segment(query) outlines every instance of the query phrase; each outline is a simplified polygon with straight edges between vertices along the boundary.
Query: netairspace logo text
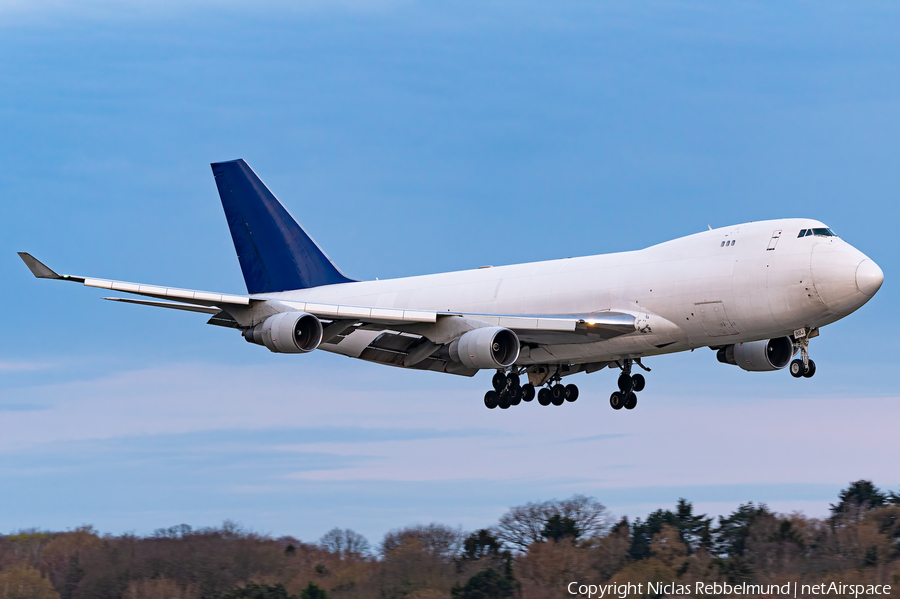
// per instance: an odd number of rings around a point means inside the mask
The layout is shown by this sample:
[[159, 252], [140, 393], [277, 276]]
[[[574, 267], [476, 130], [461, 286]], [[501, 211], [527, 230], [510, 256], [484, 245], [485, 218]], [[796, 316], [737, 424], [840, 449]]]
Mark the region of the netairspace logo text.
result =
[[858, 597], [862, 595], [890, 595], [892, 585], [875, 585], [845, 584], [834, 582], [811, 585], [807, 584], [799, 585], [795, 582], [782, 585], [767, 585], [743, 583], [738, 584], [697, 582], [694, 586], [674, 583], [630, 583], [597, 585], [572, 582], [566, 587], [570, 595], [601, 599], [605, 597], [624, 599], [630, 595], [644, 595], [644, 586], [648, 587], [646, 594], [657, 595], [774, 595], [789, 597], [798, 597], [798, 592], [803, 595], [829, 595]]

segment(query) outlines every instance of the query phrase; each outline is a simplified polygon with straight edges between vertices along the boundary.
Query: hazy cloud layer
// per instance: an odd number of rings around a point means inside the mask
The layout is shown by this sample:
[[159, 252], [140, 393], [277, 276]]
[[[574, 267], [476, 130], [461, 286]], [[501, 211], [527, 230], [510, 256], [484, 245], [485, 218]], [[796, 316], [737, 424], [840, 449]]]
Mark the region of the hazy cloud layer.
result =
[[[38, 412], [4, 412], [0, 418], [0, 446], [5, 459], [0, 474], [17, 499], [6, 501], [15, 519], [0, 522], [0, 527], [54, 523], [92, 521], [115, 529], [131, 516], [131, 528], [148, 529], [207, 513], [244, 517], [248, 523], [283, 523], [288, 531], [307, 537], [340, 522], [318, 523], [340, 516], [334, 496], [347, 492], [338, 502], [357, 517], [356, 524], [371, 533], [396, 516], [395, 526], [420, 517], [478, 526], [498, 516], [508, 504], [580, 493], [595, 495], [620, 514], [639, 515], [684, 497], [720, 510], [746, 500], [767, 501], [784, 510], [806, 508], [823, 515], [839, 487], [848, 480], [866, 476], [889, 486], [895, 473], [893, 424], [900, 415], [897, 398], [859, 398], [868, 410], [847, 410], [848, 399], [759, 398], [750, 403], [706, 402], [694, 408], [685, 398], [657, 391], [635, 412], [613, 412], [593, 385], [585, 386], [580, 401], [557, 408], [525, 403], [507, 411], [486, 411], [472, 389], [447, 389], [454, 386], [472, 387], [472, 382], [453, 379], [425, 395], [417, 387], [427, 373], [412, 381], [412, 389], [389, 391], [389, 383], [402, 373], [391, 370], [368, 379], [369, 390], [335, 390], [332, 381], [343, 375], [366, 377], [369, 369], [347, 362], [347, 368], [319, 367], [319, 382], [298, 383], [308, 371], [290, 364], [262, 366], [175, 365], [17, 391], [23, 399], [53, 404]], [[71, 499], [58, 502], [33, 496], [49, 486]], [[124, 505], [122, 513], [107, 516], [102, 505]], [[263, 508], [266, 515], [258, 518], [250, 504]], [[303, 505], [302, 516], [287, 506]], [[389, 510], [375, 518], [376, 505]]]

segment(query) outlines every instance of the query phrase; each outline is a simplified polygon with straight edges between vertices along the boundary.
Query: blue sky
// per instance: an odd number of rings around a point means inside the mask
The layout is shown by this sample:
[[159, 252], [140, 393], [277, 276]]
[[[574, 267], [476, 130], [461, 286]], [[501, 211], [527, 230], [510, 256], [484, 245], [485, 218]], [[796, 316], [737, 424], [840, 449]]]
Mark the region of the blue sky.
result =
[[[0, 305], [6, 315], [0, 366], [0, 530], [71, 527], [90, 522], [103, 531], [144, 533], [180, 522], [207, 526], [231, 517], [254, 529], [313, 540], [333, 526], [353, 527], [376, 541], [389, 528], [434, 520], [470, 528], [491, 524], [512, 504], [582, 493], [595, 495], [617, 515], [638, 516], [686, 497], [711, 514], [727, 513], [743, 500], [766, 501], [778, 510], [823, 515], [841, 487], [861, 477], [896, 490], [900, 400], [896, 380], [896, 194], [900, 186], [900, 7], [887, 1], [854, 6], [833, 2], [308, 2], [251, 6], [227, 1], [53, 3], [0, 1], [0, 207]], [[717, 363], [709, 350], [647, 360], [653, 371], [634, 413], [614, 413], [606, 404], [615, 373], [580, 374], [581, 400], [557, 409], [531, 405], [490, 413], [480, 404], [489, 376], [467, 379], [385, 368], [329, 355], [275, 356], [196, 315], [102, 302], [103, 291], [33, 279], [14, 253], [26, 249], [62, 272], [237, 293], [245, 290], [208, 164], [244, 157], [347, 275], [357, 278], [382, 278], [640, 248], [708, 227], [794, 215], [819, 218], [879, 263], [887, 278], [880, 293], [858, 313], [825, 329], [811, 347], [819, 368], [815, 379], [796, 381], [786, 373], [749, 374]]]

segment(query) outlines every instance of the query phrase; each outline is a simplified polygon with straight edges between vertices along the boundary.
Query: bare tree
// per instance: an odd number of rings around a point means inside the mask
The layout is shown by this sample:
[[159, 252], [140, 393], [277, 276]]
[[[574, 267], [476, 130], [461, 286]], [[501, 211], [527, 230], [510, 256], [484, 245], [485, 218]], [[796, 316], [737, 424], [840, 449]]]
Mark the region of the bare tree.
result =
[[611, 517], [603, 504], [592, 498], [581, 495], [576, 495], [566, 500], [551, 500], [539, 503], [530, 503], [513, 507], [501, 517], [495, 531], [495, 537], [519, 550], [524, 550], [530, 545], [544, 540], [547, 523], [555, 516], [573, 521], [580, 538], [589, 538], [607, 533], [611, 524]]
[[380, 550], [383, 555], [401, 546], [406, 541], [412, 539], [418, 540], [426, 552], [445, 560], [451, 559], [459, 555], [466, 535], [460, 529], [456, 529], [440, 524], [433, 523], [428, 525], [418, 525], [387, 532], [381, 544]]
[[319, 541], [318, 545], [329, 552], [348, 557], [369, 555], [370, 551], [370, 545], [366, 538], [362, 535], [350, 529], [346, 529], [334, 528], [326, 533]]

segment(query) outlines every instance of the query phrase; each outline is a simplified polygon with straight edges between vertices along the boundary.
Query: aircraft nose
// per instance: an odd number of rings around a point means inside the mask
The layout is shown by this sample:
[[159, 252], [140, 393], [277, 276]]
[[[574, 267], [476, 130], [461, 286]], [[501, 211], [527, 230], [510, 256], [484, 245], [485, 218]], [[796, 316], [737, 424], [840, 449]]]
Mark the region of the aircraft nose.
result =
[[860, 292], [868, 297], [872, 297], [880, 288], [884, 279], [883, 271], [875, 262], [870, 259], [866, 258], [859, 263], [856, 272], [856, 284]]

